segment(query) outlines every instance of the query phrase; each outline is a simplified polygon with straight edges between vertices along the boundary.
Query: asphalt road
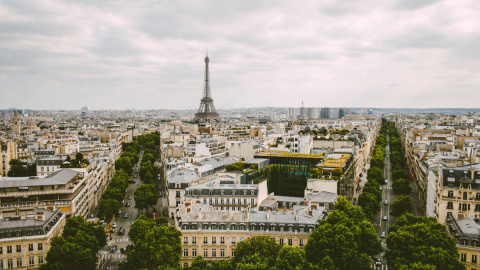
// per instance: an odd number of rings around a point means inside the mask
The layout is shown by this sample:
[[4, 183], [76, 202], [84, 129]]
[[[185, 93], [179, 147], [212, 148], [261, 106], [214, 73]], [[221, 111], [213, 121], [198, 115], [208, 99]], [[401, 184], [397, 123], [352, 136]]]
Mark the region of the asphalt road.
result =
[[[394, 220], [394, 217], [390, 215], [390, 206], [391, 202], [395, 199], [395, 195], [394, 195], [391, 187], [392, 183], [392, 169], [390, 161], [390, 150], [388, 144], [390, 140], [388, 135], [387, 137], [387, 144], [386, 148], [385, 161], [384, 176], [387, 182], [385, 185], [381, 186], [382, 190], [382, 196], [381, 209], [379, 213], [375, 215], [373, 224], [376, 230], [378, 236], [380, 237], [381, 233], [384, 232], [387, 234], [389, 226], [393, 224]], [[387, 262], [383, 257], [383, 252], [381, 255], [382, 266], [375, 266], [375, 269], [388, 269]], [[382, 246], [386, 249], [386, 238], [380, 238], [382, 242]], [[384, 216], [386, 216], [387, 220], [384, 220]], [[388, 202], [385, 205], [385, 199]]]
[[[132, 177], [131, 179], [135, 180], [135, 184], [129, 184], [125, 197], [125, 201], [124, 206], [121, 207], [121, 214], [116, 216], [115, 220], [117, 223], [117, 228], [115, 228], [115, 232], [107, 236], [107, 245], [99, 251], [100, 269], [105, 269], [107, 267], [111, 267], [112, 270], [118, 269], [118, 264], [126, 259], [126, 255], [121, 253], [120, 249], [125, 247], [131, 243], [128, 237], [128, 233], [134, 221], [138, 218], [139, 214], [138, 210], [134, 208], [135, 203], [134, 200], [134, 193], [136, 189], [141, 183], [141, 182], [137, 172], [137, 178]], [[119, 235], [118, 233], [121, 227], [125, 227], [125, 235]], [[113, 253], [110, 252], [111, 247], [115, 245], [117, 246], [117, 251]], [[128, 218], [124, 218], [123, 215], [128, 212]], [[125, 207], [126, 202], [130, 203], [130, 207]], [[137, 165], [140, 166], [141, 158]], [[142, 156], [144, 152], [140, 152], [140, 156]], [[130, 200], [128, 200], [128, 196], [132, 196]]]

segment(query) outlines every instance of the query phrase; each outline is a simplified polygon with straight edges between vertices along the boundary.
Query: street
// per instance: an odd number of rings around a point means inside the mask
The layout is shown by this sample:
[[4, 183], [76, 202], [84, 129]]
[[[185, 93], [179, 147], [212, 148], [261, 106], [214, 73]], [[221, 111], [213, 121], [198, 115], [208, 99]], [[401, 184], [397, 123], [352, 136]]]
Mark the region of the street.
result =
[[[385, 160], [384, 158], [385, 165], [384, 172], [384, 176], [387, 182], [385, 185], [381, 186], [382, 190], [382, 196], [381, 209], [379, 213], [374, 216], [374, 220], [373, 224], [379, 237], [384, 232], [386, 237], [388, 230], [389, 226], [393, 224], [394, 218], [390, 214], [390, 206], [391, 202], [396, 198], [392, 191], [392, 170], [390, 160], [390, 152], [389, 145], [390, 139], [387, 134], [387, 145], [385, 148]], [[383, 252], [381, 255], [382, 266], [374, 266], [375, 269], [388, 269], [387, 262], [383, 257]], [[386, 249], [386, 238], [380, 238], [382, 242], [382, 246]], [[385, 215], [388, 220], [382, 220]], [[385, 199], [388, 202], [385, 205]]]
[[[116, 216], [114, 221], [118, 223], [114, 233], [107, 234], [107, 245], [100, 250], [99, 253], [100, 269], [104, 269], [110, 266], [112, 270], [118, 269], [118, 264], [126, 259], [126, 255], [120, 252], [120, 248], [126, 248], [127, 245], [131, 244], [128, 237], [128, 233], [134, 221], [138, 218], [139, 214], [137, 209], [135, 209], [134, 194], [135, 190], [141, 183], [138, 172], [133, 174], [138, 177], [131, 177], [135, 182], [135, 184], [129, 184], [124, 200], [124, 204], [121, 208], [121, 214]], [[119, 235], [118, 233], [121, 227], [125, 227], [125, 235]], [[110, 251], [111, 247], [115, 245], [117, 246], [116, 252], [112, 253]], [[125, 213], [128, 213], [128, 218], [123, 217]], [[128, 202], [130, 207], [124, 207]], [[143, 150], [140, 154], [141, 157], [143, 156]], [[140, 166], [141, 158], [137, 165]], [[130, 200], [127, 198], [131, 196]]]

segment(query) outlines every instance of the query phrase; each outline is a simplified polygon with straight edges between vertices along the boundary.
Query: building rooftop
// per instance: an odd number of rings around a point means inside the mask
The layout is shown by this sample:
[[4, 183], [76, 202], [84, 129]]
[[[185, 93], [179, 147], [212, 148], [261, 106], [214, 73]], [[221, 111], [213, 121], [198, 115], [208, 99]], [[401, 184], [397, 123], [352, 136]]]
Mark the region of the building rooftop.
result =
[[45, 177], [3, 177], [0, 181], [0, 188], [14, 188], [18, 187], [41, 186], [64, 185], [69, 182], [79, 174], [79, 172], [74, 170], [68, 169], [64, 169], [54, 172], [49, 175]]

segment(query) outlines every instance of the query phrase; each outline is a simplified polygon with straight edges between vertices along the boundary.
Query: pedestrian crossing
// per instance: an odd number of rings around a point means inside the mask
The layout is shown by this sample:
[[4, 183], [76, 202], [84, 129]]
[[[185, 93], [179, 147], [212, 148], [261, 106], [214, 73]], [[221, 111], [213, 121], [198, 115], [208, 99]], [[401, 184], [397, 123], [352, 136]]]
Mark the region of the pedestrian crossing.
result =
[[126, 256], [125, 254], [111, 253], [101, 253], [100, 256], [100, 260], [107, 260], [114, 259], [118, 259], [122, 260], [126, 258]]
[[129, 240], [130, 242], [129, 237], [125, 237], [121, 238], [116, 238], [108, 241], [108, 243], [109, 245], [114, 243], [129, 242]]
[[372, 264], [372, 268], [370, 269], [379, 270], [388, 270], [388, 266], [387, 265], [383, 265], [383, 263], [381, 266], [379, 265]]

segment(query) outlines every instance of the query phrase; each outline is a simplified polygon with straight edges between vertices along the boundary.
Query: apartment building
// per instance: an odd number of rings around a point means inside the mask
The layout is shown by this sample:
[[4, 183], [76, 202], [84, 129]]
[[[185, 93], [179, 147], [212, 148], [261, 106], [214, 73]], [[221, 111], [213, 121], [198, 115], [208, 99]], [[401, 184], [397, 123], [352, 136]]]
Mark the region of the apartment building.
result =
[[468, 270], [480, 270], [480, 264], [479, 260], [480, 256], [480, 218], [466, 217], [462, 219], [455, 219], [452, 214], [448, 214], [445, 224], [450, 235], [455, 238], [457, 250], [460, 255], [460, 261], [464, 262]]
[[35, 208], [61, 209], [64, 214], [75, 216], [79, 215], [85, 217], [89, 214], [88, 202], [89, 192], [85, 169], [63, 169], [44, 177], [3, 177], [0, 181], [0, 209], [4, 217], [14, 216], [31, 211]]
[[267, 181], [264, 181], [258, 184], [246, 185], [248, 184], [236, 184], [236, 178], [219, 177], [204, 183], [189, 187], [185, 189], [183, 200], [179, 201], [182, 203], [190, 202], [192, 204], [210, 205], [214, 210], [239, 211], [249, 208], [258, 210], [260, 203], [268, 197]]
[[437, 204], [436, 215], [439, 222], [444, 223], [448, 215], [452, 215], [456, 219], [463, 219], [467, 217], [478, 217], [480, 214], [480, 164], [473, 164], [454, 167], [441, 167], [438, 173], [439, 175], [439, 179], [437, 189]]
[[50, 247], [50, 241], [52, 237], [60, 236], [65, 225], [65, 215], [58, 209], [54, 211], [45, 209], [34, 209], [22, 216], [0, 217], [0, 269], [37, 269], [46, 262], [45, 258]]
[[235, 256], [236, 245], [247, 238], [257, 236], [267, 236], [282, 244], [290, 246], [304, 247], [310, 235], [327, 215], [326, 208], [313, 204], [293, 207], [293, 211], [266, 212], [247, 209], [240, 211], [229, 211], [215, 210], [207, 204], [192, 204], [186, 203], [178, 206], [177, 217], [175, 225], [182, 233], [182, 257], [180, 261], [183, 266], [190, 266], [194, 259], [200, 255], [209, 261], [225, 259], [229, 259]]

